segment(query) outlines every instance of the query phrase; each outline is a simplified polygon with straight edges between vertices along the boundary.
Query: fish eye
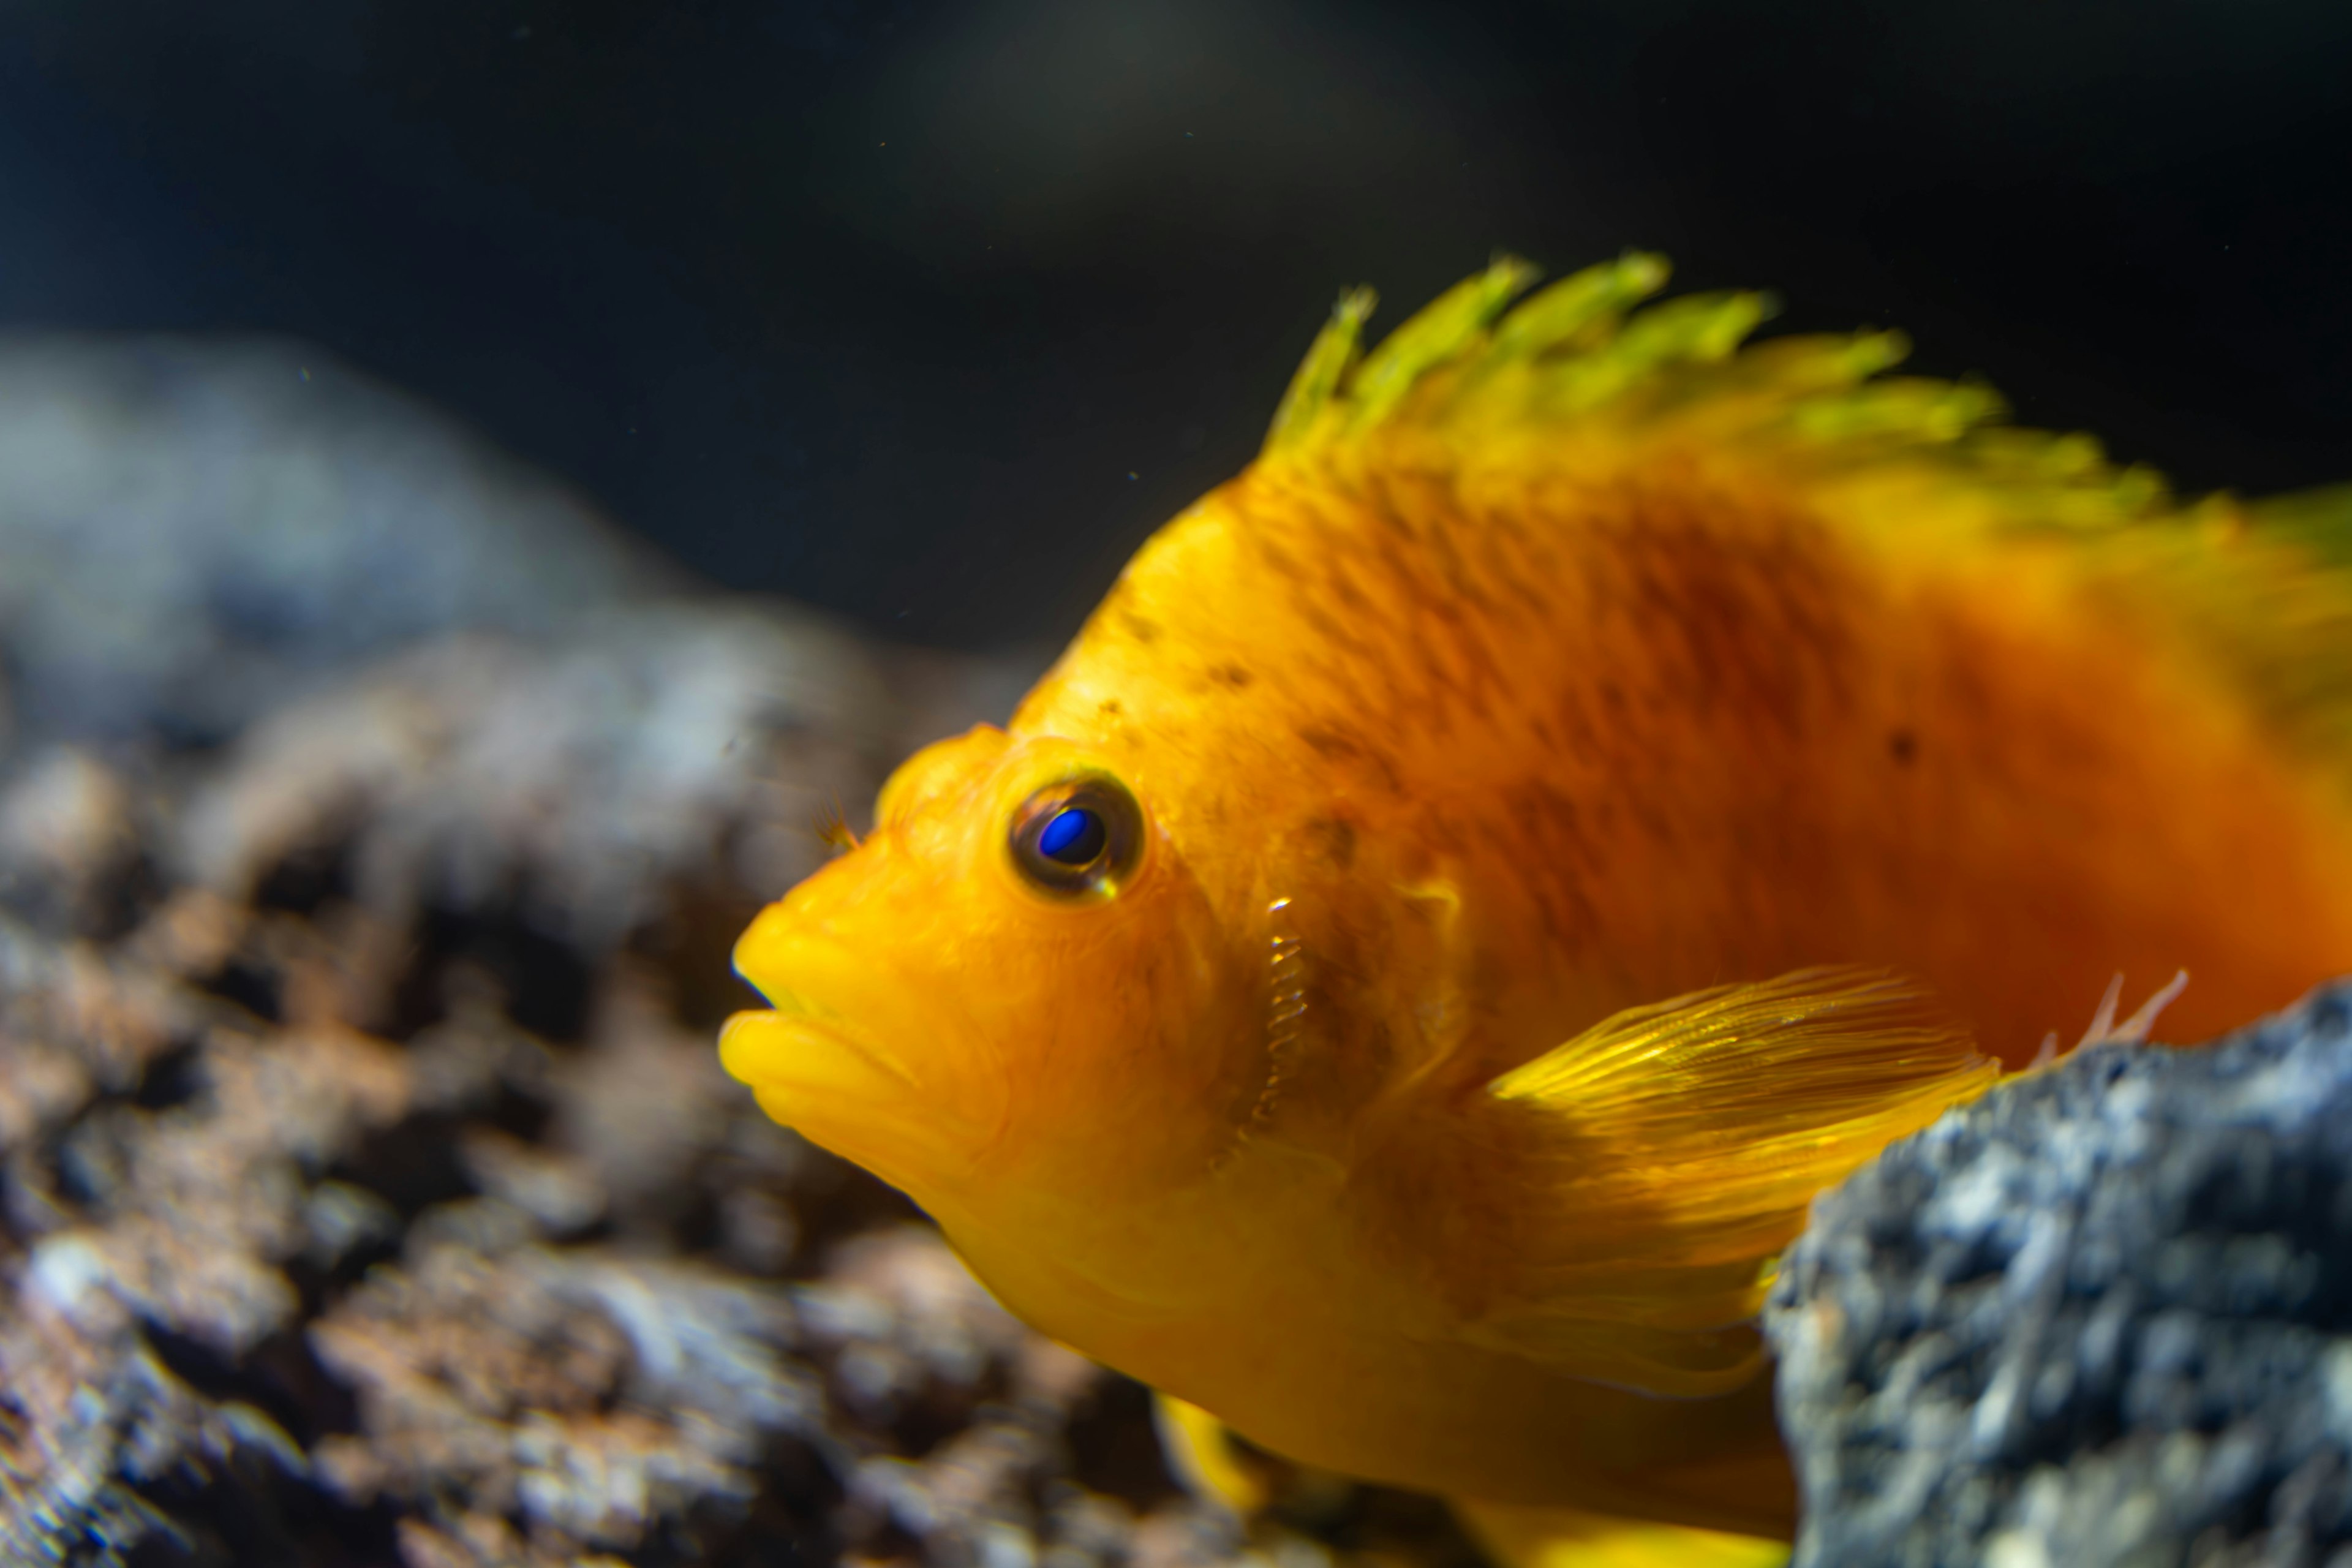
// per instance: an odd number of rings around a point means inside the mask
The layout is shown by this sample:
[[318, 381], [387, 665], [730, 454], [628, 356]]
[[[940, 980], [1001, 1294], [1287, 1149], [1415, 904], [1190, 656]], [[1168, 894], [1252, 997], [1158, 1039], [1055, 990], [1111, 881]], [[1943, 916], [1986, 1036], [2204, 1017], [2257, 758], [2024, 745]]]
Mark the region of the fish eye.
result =
[[1031, 795], [1013, 816], [1008, 846], [1016, 869], [1033, 887], [1061, 898], [1104, 899], [1114, 896], [1140, 863], [1144, 834], [1142, 810], [1131, 793], [1113, 778], [1090, 774], [1052, 784]]

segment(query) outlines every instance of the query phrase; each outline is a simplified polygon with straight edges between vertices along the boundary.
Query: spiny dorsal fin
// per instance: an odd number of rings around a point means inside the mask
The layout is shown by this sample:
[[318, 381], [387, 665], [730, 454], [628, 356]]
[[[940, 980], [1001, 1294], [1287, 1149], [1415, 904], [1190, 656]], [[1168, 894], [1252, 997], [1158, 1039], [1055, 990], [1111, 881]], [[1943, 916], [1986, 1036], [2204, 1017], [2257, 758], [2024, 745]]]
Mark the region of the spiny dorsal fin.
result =
[[[1368, 357], [1362, 352], [1362, 329], [1378, 301], [1374, 290], [1361, 287], [1344, 291], [1293, 379], [1270, 427], [1265, 451], [1315, 445], [1376, 426], [1432, 374], [1484, 352], [1503, 361], [1528, 358], [1563, 347], [1597, 346], [1587, 341], [1612, 331], [1624, 310], [1662, 288], [1670, 271], [1663, 257], [1631, 251], [1617, 261], [1592, 267], [1552, 285], [1504, 313], [1539, 274], [1533, 266], [1516, 257], [1499, 255], [1485, 272], [1462, 281], [1400, 326]], [[1506, 322], [1499, 334], [1488, 332], [1500, 318]]]
[[1518, 1184], [1540, 1198], [1544, 1215], [1513, 1236], [1510, 1286], [1463, 1327], [1462, 1337], [1597, 1380], [1685, 1398], [1728, 1392], [1756, 1373], [1763, 1352], [1748, 1321], [1759, 1307], [1774, 1257], [1801, 1228], [1809, 1200], [1885, 1147], [1988, 1087], [1999, 1071], [1918, 989], [1876, 971], [1826, 967], [1696, 994], [1619, 1014], [1490, 1085], [1494, 1100], [1524, 1111]]
[[2223, 493], [2183, 505], [2152, 468], [2111, 463], [2094, 438], [2009, 426], [2000, 397], [1982, 384], [1885, 374], [1908, 351], [1899, 333], [1796, 335], [1741, 345], [1773, 307], [1760, 293], [1692, 295], [1635, 309], [1665, 282], [1664, 259], [1633, 251], [1562, 279], [1512, 305], [1535, 271], [1507, 256], [1442, 296], [1366, 353], [1360, 345], [1370, 290], [1345, 295], [1286, 395], [1260, 461], [1357, 464], [1396, 444], [1424, 462], [1433, 444], [1463, 473], [1625, 461], [1670, 447], [1748, 464], [1762, 482], [1885, 550], [1961, 554], [1971, 550], [2053, 547], [2069, 552], [2082, 587], [2158, 637], [2183, 638], [2228, 677], [2272, 730], [2352, 787], [2352, 486], [2251, 503]]

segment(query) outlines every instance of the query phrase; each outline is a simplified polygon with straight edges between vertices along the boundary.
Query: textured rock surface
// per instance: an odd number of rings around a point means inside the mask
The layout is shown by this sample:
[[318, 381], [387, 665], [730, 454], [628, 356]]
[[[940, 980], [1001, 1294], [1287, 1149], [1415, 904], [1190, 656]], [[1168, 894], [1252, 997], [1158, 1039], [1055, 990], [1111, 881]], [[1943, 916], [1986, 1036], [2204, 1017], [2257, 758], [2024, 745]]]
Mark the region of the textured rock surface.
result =
[[1779, 1401], [1804, 1489], [1800, 1564], [1929, 1565], [2340, 1564], [2352, 1562], [2352, 984], [2342, 984], [2203, 1052], [2105, 1046], [2011, 1083], [1898, 1145], [1817, 1203], [1811, 1228], [1786, 1259], [1767, 1321], [1780, 1356]]
[[825, 853], [808, 828], [830, 805], [869, 797], [878, 771], [906, 749], [904, 695], [893, 668], [846, 637], [768, 605], [712, 598], [608, 609], [558, 635], [526, 640], [474, 632], [436, 640], [269, 715], [236, 742], [232, 754], [189, 792], [174, 830], [173, 862], [192, 881], [244, 900], [275, 870], [301, 861], [348, 880], [360, 905], [404, 925], [425, 906], [473, 910], [519, 900], [535, 928], [601, 948], [655, 918], [677, 880], [752, 889], [790, 887]]

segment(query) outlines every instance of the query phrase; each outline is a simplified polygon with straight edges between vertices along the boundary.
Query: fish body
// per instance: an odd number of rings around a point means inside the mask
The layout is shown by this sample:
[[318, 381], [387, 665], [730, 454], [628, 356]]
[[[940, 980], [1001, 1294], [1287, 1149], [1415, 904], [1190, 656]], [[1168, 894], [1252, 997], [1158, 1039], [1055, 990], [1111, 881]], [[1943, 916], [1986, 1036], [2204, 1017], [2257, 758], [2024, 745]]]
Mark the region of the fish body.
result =
[[1299, 373], [1259, 460], [1160, 531], [1013, 718], [919, 752], [885, 787], [872, 834], [757, 919], [737, 966], [775, 1005], [730, 1022], [723, 1057], [772, 1112], [913, 1194], [1006, 1305], [1035, 1325], [1302, 1461], [1457, 1496], [1785, 1536], [1794, 1510], [1751, 1316], [1811, 1193], [2081, 1024], [2111, 976], [2193, 978], [2167, 1023], [2199, 1038], [2278, 1006], [2352, 963], [2352, 499], [2177, 506], [2150, 475], [2111, 468], [2087, 442], [2004, 428], [1982, 389], [1881, 374], [1902, 350], [1887, 334], [1741, 342], [1766, 307], [1745, 294], [1630, 308], [1664, 280], [1654, 258], [1632, 255], [1509, 305], [1528, 275], [1499, 262], [1361, 354], [1362, 295], [1348, 298]]

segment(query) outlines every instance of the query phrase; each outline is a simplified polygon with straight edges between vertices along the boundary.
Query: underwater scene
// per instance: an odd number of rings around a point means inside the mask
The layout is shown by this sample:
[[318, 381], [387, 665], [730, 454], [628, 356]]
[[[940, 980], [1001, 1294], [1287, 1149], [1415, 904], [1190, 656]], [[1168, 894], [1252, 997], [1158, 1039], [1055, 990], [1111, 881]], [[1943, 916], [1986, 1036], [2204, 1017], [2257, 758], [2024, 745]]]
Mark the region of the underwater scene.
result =
[[0, 1568], [2352, 1568], [2352, 11], [2315, 5], [1406, 0], [0, 1]]

